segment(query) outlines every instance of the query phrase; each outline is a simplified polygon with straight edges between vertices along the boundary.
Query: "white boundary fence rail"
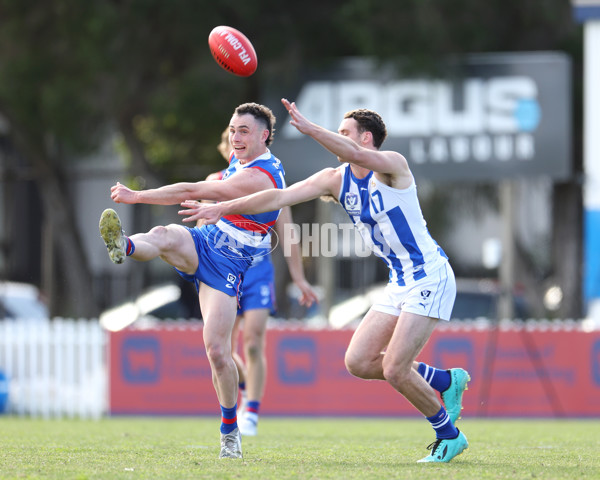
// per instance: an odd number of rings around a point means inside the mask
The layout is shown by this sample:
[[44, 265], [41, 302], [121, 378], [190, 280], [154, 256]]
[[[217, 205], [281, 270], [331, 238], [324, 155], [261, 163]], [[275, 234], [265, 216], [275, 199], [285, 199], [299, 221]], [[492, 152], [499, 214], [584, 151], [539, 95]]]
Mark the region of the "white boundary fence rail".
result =
[[0, 369], [7, 378], [8, 400], [4, 413], [45, 418], [99, 418], [107, 412], [107, 334], [97, 321], [55, 318], [51, 320], [7, 320], [0, 322]]

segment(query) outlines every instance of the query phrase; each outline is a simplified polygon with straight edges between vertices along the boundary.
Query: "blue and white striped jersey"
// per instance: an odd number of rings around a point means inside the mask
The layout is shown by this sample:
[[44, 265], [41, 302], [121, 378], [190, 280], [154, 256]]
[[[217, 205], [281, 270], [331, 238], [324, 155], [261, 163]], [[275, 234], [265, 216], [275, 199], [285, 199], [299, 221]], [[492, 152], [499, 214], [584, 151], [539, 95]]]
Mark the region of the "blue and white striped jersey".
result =
[[389, 268], [389, 282], [400, 286], [409, 285], [435, 271], [447, 261], [447, 256], [430, 235], [419, 204], [415, 183], [406, 189], [400, 190], [389, 186], [379, 181], [371, 171], [364, 179], [355, 178], [349, 164], [342, 166], [344, 173], [339, 198], [341, 204], [352, 220], [366, 244], [372, 248], [374, 254], [382, 258]]

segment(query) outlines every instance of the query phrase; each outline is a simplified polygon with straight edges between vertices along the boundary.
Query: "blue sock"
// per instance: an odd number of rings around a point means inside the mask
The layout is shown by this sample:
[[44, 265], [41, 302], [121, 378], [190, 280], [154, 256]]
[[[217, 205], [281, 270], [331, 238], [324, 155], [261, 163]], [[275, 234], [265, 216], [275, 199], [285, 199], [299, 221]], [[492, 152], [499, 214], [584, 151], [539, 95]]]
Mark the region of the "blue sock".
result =
[[239, 388], [239, 390], [245, 390], [246, 386], [245, 387], [245, 382], [240, 382], [238, 386]]
[[453, 439], [457, 437], [459, 433], [457, 428], [453, 424], [443, 406], [440, 410], [436, 415], [430, 417], [426, 417], [431, 424], [436, 433], [436, 439]]
[[248, 401], [247, 404], [246, 409], [249, 413], [250, 412], [258, 414], [260, 406], [260, 401]]
[[236, 413], [237, 407], [237, 403], [233, 408], [228, 408], [221, 406], [221, 412], [222, 416], [220, 430], [222, 434], [227, 434], [233, 431], [237, 426], [237, 417]]
[[450, 386], [451, 380], [451, 375], [447, 370], [443, 370], [432, 367], [426, 364], [421, 362], [418, 367], [418, 373], [430, 384], [432, 388], [439, 392], [443, 392]]

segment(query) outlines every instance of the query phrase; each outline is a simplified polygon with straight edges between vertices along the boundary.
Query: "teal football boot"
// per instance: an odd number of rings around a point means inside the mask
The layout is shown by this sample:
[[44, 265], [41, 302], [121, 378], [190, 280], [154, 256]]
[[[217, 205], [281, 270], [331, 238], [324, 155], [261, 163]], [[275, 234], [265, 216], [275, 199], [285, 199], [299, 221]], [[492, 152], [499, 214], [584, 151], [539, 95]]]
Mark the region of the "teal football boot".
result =
[[446, 410], [453, 424], [459, 419], [462, 408], [462, 400], [464, 391], [468, 389], [467, 385], [471, 378], [466, 370], [459, 368], [448, 369], [451, 377], [451, 381], [450, 385], [441, 395]]
[[431, 462], [444, 463], [448, 462], [468, 448], [468, 442], [466, 437], [463, 433], [459, 431], [459, 435], [453, 439], [438, 439], [427, 447], [432, 452], [427, 456], [417, 462], [418, 463], [429, 463]]

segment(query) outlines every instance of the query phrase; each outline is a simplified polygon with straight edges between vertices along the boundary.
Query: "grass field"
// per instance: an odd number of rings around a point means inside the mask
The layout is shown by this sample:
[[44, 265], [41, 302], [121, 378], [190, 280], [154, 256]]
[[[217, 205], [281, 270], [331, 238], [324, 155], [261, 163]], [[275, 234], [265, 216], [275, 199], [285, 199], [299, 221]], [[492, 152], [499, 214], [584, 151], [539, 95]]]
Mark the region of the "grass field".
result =
[[416, 419], [365, 419], [261, 418], [258, 436], [243, 439], [244, 460], [219, 460], [218, 418], [111, 418], [98, 421], [21, 419], [0, 416], [0, 478], [115, 479], [403, 479], [600, 479], [600, 420], [490, 420], [472, 419], [460, 420], [458, 425], [468, 437], [471, 448], [448, 464], [416, 464], [428, 451], [424, 449], [434, 438], [431, 429], [425, 421]]

